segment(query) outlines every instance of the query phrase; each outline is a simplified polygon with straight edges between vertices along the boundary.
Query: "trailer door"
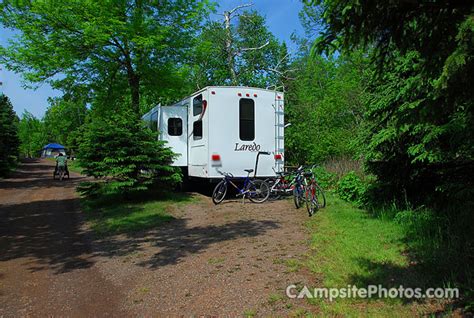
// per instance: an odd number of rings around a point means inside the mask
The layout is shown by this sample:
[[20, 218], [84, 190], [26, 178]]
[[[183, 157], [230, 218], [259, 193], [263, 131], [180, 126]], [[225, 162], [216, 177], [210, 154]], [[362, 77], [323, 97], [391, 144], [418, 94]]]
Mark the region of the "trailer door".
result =
[[189, 176], [194, 177], [207, 177], [208, 173], [207, 162], [208, 164], [208, 132], [207, 128], [208, 118], [207, 102], [208, 98], [206, 91], [204, 91], [192, 97], [190, 101], [188, 130], [189, 140], [189, 161]]
[[172, 148], [173, 152], [179, 155], [174, 161], [172, 165], [183, 167], [187, 166], [187, 108], [180, 106], [171, 106], [167, 107], [161, 107], [162, 112], [160, 118], [160, 128], [161, 137], [160, 139], [168, 142], [168, 146]]

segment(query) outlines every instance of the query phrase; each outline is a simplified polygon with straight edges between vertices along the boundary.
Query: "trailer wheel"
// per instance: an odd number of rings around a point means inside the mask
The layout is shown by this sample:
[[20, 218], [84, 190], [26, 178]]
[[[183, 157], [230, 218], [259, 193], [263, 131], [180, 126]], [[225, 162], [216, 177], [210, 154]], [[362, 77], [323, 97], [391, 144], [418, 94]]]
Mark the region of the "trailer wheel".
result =
[[227, 184], [225, 180], [221, 180], [214, 189], [212, 196], [213, 203], [217, 205], [223, 201], [226, 195], [227, 189]]

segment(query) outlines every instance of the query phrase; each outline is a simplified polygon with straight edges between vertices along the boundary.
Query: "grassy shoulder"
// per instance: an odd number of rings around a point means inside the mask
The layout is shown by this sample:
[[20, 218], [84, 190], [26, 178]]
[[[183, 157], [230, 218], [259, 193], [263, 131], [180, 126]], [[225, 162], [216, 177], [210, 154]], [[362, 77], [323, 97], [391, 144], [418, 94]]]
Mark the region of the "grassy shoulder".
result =
[[73, 172], [80, 174], [81, 174], [83, 169], [79, 166], [79, 161], [77, 160], [68, 160], [68, 169]]
[[105, 236], [123, 233], [137, 232], [150, 229], [161, 225], [174, 219], [171, 213], [174, 209], [182, 205], [191, 203], [198, 200], [190, 194], [180, 193], [166, 193], [168, 194], [153, 195], [154, 200], [148, 200], [129, 202], [112, 198], [96, 200], [83, 199], [82, 203], [87, 219], [90, 223], [93, 230], [100, 236]]
[[[312, 234], [311, 243], [312, 252], [307, 264], [311, 271], [321, 278], [321, 283], [313, 287], [346, 288], [350, 285], [365, 288], [369, 285], [381, 285], [386, 288], [397, 288], [401, 285], [405, 287], [426, 287], [427, 280], [407, 254], [407, 247], [404, 227], [395, 222], [381, 218], [373, 218], [366, 211], [356, 208], [351, 204], [341, 200], [335, 195], [329, 194], [327, 207], [319, 212], [307, 223]], [[406, 299], [380, 299], [340, 298], [332, 301], [312, 298], [310, 302], [318, 306], [325, 314], [334, 315], [358, 315], [385, 316], [391, 313], [398, 316], [402, 316], [432, 312], [440, 309], [437, 304], [430, 304], [431, 309], [420, 303]]]

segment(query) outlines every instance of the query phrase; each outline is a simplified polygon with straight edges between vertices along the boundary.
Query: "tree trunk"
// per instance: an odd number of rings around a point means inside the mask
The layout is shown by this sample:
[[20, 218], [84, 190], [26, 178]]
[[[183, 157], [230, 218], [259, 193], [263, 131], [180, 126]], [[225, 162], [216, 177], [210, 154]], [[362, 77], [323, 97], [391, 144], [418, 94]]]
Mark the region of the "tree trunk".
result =
[[229, 69], [231, 76], [233, 86], [234, 85], [238, 85], [237, 75], [236, 75], [234, 59], [234, 53], [232, 49], [232, 38], [230, 21], [231, 17], [231, 12], [227, 11], [225, 12], [224, 13], [225, 20], [226, 38], [226, 46], [227, 60]]
[[131, 92], [131, 103], [132, 109], [137, 116], [140, 116], [140, 89], [139, 91], [140, 85], [140, 79], [138, 75], [132, 70], [132, 72], [128, 73], [128, 79], [129, 85]]
[[128, 82], [131, 93], [131, 103], [132, 109], [137, 116], [140, 117], [140, 77], [135, 71], [133, 67], [129, 51], [126, 44], [125, 53], [125, 66], [126, 66]]

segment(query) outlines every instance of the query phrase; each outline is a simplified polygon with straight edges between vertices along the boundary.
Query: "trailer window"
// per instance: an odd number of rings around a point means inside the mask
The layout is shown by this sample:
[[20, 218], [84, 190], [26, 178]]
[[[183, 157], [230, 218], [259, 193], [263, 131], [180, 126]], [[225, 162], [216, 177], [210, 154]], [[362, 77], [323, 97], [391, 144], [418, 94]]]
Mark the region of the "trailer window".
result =
[[173, 136], [181, 136], [183, 131], [182, 123], [182, 119], [180, 118], [169, 118], [168, 121], [168, 135]]
[[158, 112], [153, 112], [151, 116], [150, 125], [150, 129], [155, 132], [158, 131]]
[[202, 104], [203, 98], [201, 93], [200, 95], [196, 96], [193, 100], [193, 116], [196, 116], [201, 114], [202, 112]]
[[203, 132], [202, 129], [202, 120], [198, 120], [193, 123], [193, 139], [196, 140], [202, 139]]
[[254, 100], [250, 99], [242, 98], [239, 103], [239, 136], [242, 141], [250, 141], [254, 140], [255, 136], [255, 105]]

